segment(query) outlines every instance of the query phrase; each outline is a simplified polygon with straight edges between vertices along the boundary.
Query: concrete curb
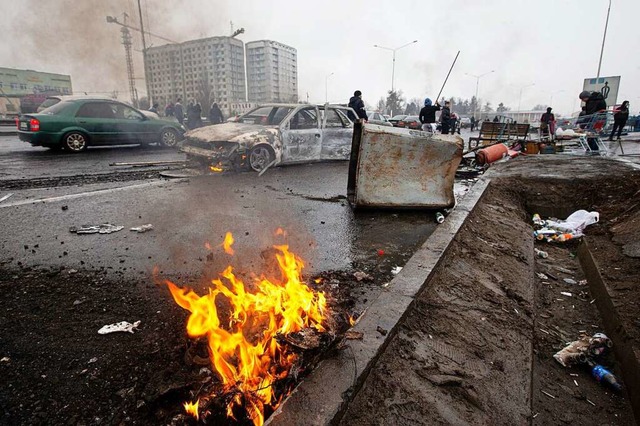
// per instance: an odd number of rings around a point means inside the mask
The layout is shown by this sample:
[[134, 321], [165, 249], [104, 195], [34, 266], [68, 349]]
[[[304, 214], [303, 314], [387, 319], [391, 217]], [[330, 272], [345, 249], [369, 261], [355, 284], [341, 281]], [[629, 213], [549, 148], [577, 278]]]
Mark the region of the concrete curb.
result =
[[399, 324], [419, 294], [425, 289], [454, 238], [469, 215], [485, 193], [491, 179], [484, 175], [473, 187], [447, 218], [414, 254], [401, 271], [375, 301], [371, 304], [353, 329], [364, 334], [363, 340], [348, 341], [348, 348], [340, 352], [337, 356], [323, 361], [311, 375], [303, 381], [281, 405], [264, 425], [325, 425], [339, 423], [349, 403], [360, 389], [373, 366], [397, 332]]

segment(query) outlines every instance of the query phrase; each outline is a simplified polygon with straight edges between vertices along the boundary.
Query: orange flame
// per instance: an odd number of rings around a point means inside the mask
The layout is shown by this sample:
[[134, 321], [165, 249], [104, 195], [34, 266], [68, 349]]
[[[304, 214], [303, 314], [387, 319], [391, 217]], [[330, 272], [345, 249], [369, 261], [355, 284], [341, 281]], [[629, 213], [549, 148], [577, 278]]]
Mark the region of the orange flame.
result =
[[222, 246], [223, 246], [225, 252], [230, 255], [234, 255], [234, 251], [231, 246], [233, 245], [234, 241], [234, 240], [233, 236], [231, 232], [227, 232], [224, 239]]
[[224, 171], [223, 168], [219, 167], [219, 164], [215, 166], [212, 165], [209, 167], [210, 171], [215, 172], [222, 172]]
[[198, 413], [199, 400], [195, 400], [197, 401], [194, 403], [189, 402], [185, 402], [183, 405], [186, 412], [188, 414], [192, 416], [197, 420], [199, 419], [199, 411]]
[[[326, 330], [322, 324], [325, 317], [326, 299], [322, 292], [314, 293], [303, 281], [300, 275], [305, 263], [288, 249], [288, 245], [273, 246], [277, 250], [276, 259], [282, 274], [282, 280], [272, 281], [263, 276], [254, 278], [253, 292], [235, 275], [230, 265], [221, 273], [221, 278], [212, 280], [207, 294], [201, 296], [189, 289], [180, 288], [170, 281], [166, 283], [176, 303], [183, 308], [191, 312], [187, 322], [187, 333], [191, 338], [207, 337], [211, 364], [222, 380], [225, 392], [239, 390], [243, 395], [246, 409], [255, 426], [261, 426], [264, 421], [264, 406], [271, 405], [274, 409], [278, 405], [272, 385], [278, 380], [285, 378], [298, 356], [276, 342], [275, 335], [294, 333], [310, 326], [321, 332]], [[234, 407], [243, 405], [243, 398], [237, 393], [227, 407], [227, 415], [232, 418]], [[229, 312], [219, 310], [219, 306], [228, 306]]]

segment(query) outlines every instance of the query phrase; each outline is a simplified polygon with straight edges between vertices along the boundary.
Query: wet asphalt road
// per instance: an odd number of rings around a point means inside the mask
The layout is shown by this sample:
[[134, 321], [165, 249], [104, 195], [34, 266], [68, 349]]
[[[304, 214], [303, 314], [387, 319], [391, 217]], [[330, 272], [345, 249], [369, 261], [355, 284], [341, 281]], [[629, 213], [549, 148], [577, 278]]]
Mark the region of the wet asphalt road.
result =
[[[111, 162], [164, 161], [181, 160], [185, 157], [176, 151], [154, 148], [126, 147], [93, 149], [78, 155], [53, 152], [21, 143], [15, 136], [0, 136], [0, 197], [13, 192], [12, 197], [0, 203], [0, 219], [2, 226], [0, 241], [0, 262], [10, 269], [24, 267], [104, 270], [125, 278], [149, 273], [156, 265], [164, 276], [200, 274], [205, 266], [219, 270], [232, 261], [219, 245], [228, 230], [236, 237], [234, 263], [243, 270], [259, 270], [267, 251], [273, 244], [286, 242], [307, 261], [307, 271], [316, 272], [362, 268], [387, 273], [394, 266], [401, 265], [435, 228], [433, 214], [415, 213], [370, 212], [354, 214], [346, 201], [347, 162], [341, 162], [274, 168], [260, 177], [251, 172], [210, 175], [179, 179], [158, 178], [158, 167], [146, 173], [143, 169], [110, 167]], [[125, 230], [105, 235], [77, 235], [69, 232], [69, 227], [104, 222], [125, 226]], [[130, 232], [129, 227], [152, 223], [154, 231], [141, 234]], [[279, 226], [287, 231], [287, 240], [273, 235]], [[63, 181], [53, 179], [50, 186], [41, 177], [70, 177]], [[21, 182], [19, 189], [10, 189], [2, 183]], [[36, 188], [29, 187], [29, 182], [40, 179]], [[96, 176], [107, 176], [107, 180], [94, 180]]]

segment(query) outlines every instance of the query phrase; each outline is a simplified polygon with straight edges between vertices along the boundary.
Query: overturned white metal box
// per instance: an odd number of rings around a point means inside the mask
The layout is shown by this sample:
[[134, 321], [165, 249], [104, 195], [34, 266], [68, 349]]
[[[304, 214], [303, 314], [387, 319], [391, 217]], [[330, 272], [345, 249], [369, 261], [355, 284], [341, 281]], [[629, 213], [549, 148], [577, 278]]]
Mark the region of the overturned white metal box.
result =
[[462, 158], [463, 141], [460, 137], [452, 135], [435, 135], [425, 132], [367, 124], [355, 123], [349, 169], [348, 190], [348, 199], [353, 208], [390, 208], [431, 209], [452, 207], [455, 203], [453, 187], [456, 171]]

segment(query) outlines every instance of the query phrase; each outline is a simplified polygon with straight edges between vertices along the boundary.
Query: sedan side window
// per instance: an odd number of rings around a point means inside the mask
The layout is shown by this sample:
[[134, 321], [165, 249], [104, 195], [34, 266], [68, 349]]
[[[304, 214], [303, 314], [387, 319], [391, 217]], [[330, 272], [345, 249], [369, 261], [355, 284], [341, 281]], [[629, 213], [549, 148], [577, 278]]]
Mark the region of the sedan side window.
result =
[[90, 102], [82, 105], [78, 110], [75, 117], [92, 118], [102, 118], [111, 119], [115, 118], [113, 111], [107, 103], [97, 102]]
[[311, 107], [302, 109], [293, 116], [290, 121], [290, 130], [310, 129], [314, 129], [318, 128], [318, 121], [315, 107]]
[[329, 109], [325, 111], [326, 117], [326, 128], [341, 128], [346, 127], [345, 125], [336, 111], [337, 110], [331, 109]]
[[114, 116], [119, 119], [123, 119], [135, 121], [141, 121], [142, 117], [137, 111], [131, 108], [124, 105], [118, 104], [111, 104], [111, 106]]

